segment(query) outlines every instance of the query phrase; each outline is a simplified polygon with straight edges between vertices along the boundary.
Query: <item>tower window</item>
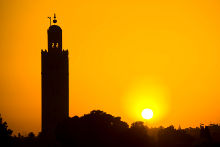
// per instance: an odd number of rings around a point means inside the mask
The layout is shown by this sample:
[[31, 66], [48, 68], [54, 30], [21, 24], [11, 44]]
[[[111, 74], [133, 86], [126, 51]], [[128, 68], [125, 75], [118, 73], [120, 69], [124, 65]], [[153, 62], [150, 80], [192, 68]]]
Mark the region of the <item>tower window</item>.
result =
[[[52, 43], [52, 48], [56, 47], [57, 48], [59, 47], [59, 44], [58, 43]], [[54, 45], [56, 44], [56, 46]]]

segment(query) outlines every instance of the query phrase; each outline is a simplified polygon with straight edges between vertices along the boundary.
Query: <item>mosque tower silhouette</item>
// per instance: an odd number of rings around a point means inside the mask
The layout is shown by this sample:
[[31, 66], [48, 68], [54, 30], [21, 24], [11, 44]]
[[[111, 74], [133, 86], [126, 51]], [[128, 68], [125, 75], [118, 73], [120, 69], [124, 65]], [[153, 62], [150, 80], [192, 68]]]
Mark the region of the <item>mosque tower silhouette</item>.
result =
[[41, 50], [41, 59], [42, 93], [42, 134], [49, 136], [54, 134], [55, 129], [59, 122], [63, 121], [64, 119], [68, 118], [69, 114], [69, 79], [68, 50], [62, 50], [62, 30], [57, 24], [56, 15], [54, 15], [53, 25], [51, 25], [51, 17], [47, 17], [50, 19], [50, 26], [47, 31], [48, 37], [48, 50]]

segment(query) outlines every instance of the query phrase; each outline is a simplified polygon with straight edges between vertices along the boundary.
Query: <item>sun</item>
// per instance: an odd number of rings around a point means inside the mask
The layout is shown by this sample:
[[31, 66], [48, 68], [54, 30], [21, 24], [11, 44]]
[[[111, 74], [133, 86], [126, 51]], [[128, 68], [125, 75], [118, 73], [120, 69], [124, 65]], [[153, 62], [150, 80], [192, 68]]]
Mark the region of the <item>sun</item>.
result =
[[145, 119], [151, 119], [153, 116], [153, 111], [150, 109], [144, 109], [142, 112], [142, 117]]

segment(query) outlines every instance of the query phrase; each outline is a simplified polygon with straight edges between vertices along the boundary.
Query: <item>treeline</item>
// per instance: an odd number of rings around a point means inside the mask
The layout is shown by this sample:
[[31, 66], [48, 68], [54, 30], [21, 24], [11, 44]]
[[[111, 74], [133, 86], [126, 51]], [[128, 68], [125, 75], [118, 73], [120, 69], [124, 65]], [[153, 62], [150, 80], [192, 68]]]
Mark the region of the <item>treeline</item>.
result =
[[76, 116], [71, 118], [69, 118], [58, 125], [53, 135], [49, 138], [42, 134], [41, 133], [36, 136], [31, 132], [27, 136], [23, 136], [19, 134], [15, 136], [12, 136], [12, 130], [8, 129], [7, 123], [3, 121], [0, 116], [0, 146], [30, 147], [55, 146], [61, 147], [63, 146], [71, 147], [69, 146], [78, 147], [190, 147], [199, 146], [197, 147], [210, 146], [220, 146], [220, 126], [216, 124], [211, 124], [208, 126], [200, 125], [202, 126], [196, 128], [192, 128], [180, 129], [182, 128], [175, 129], [174, 126], [153, 128], [149, 128], [145, 126], [143, 122], [136, 122], [132, 123], [130, 127], [126, 122], [121, 121], [121, 117], [115, 117], [111, 115], [99, 110], [95, 110], [81, 117]]

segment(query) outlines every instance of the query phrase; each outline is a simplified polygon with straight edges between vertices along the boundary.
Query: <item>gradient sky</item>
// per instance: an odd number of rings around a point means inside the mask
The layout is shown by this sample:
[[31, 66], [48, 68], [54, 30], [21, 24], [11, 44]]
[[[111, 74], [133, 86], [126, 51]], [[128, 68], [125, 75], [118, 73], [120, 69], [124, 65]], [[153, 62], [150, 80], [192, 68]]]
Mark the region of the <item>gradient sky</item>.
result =
[[20, 132], [26, 134], [31, 131], [36, 133], [40, 131], [41, 125], [41, 49], [47, 49], [47, 30], [49, 26], [48, 16], [53, 16], [54, 11], [57, 15], [58, 23], [63, 29], [63, 48], [69, 50], [70, 106], [70, 116], [78, 115], [80, 116], [94, 109], [100, 109], [115, 116], [121, 116], [123, 120], [129, 123], [142, 119], [141, 112], [145, 107], [154, 110], [154, 118], [146, 123], [151, 126], [167, 126], [172, 124], [176, 126], [181, 125], [182, 127], [197, 126], [201, 123], [220, 123], [220, 117], [220, 26], [220, 2], [216, 0], [156, 0], [152, 1], [144, 0], [131, 1], [127, 0], [85, 0], [81, 1], [65, 0], [60, 1], [32, 0], [0, 0], [0, 70], [0, 112], [4, 120], [8, 122], [9, 127], [16, 133]]

